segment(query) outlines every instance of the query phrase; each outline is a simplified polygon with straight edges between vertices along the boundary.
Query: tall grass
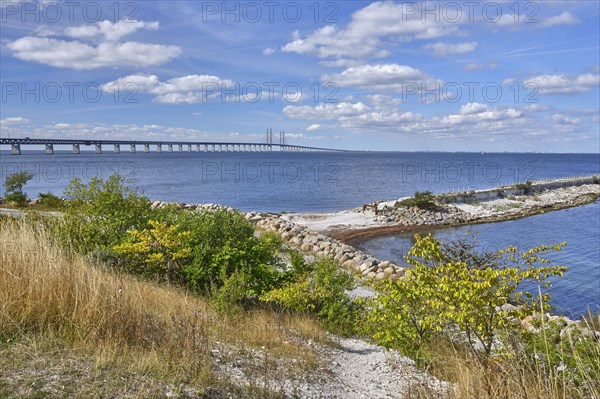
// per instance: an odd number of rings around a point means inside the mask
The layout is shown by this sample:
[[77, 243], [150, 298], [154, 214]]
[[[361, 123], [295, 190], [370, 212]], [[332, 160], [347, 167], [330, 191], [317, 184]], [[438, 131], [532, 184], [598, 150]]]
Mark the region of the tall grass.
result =
[[76, 348], [82, 348], [93, 354], [100, 360], [108, 362], [121, 362], [136, 370], [151, 371], [157, 375], [203, 387], [214, 383], [212, 351], [219, 342], [241, 349], [264, 347], [276, 356], [288, 356], [304, 360], [304, 365], [316, 362], [312, 351], [290, 338], [297, 335], [319, 341], [326, 340], [325, 334], [312, 319], [280, 314], [266, 310], [251, 311], [232, 317], [220, 317], [203, 298], [177, 288], [138, 280], [131, 276], [115, 274], [85, 263], [83, 259], [64, 252], [55, 245], [48, 231], [27, 221], [3, 220], [0, 224], [1, 261], [0, 270], [0, 338], [15, 339], [26, 337], [51, 337]]

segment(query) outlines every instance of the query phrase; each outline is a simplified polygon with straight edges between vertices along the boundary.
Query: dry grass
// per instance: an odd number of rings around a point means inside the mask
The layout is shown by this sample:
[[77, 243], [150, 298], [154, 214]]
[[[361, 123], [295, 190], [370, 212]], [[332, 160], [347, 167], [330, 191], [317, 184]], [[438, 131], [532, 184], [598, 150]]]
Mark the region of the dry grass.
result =
[[[564, 376], [559, 373], [549, 376], [547, 372], [543, 371], [545, 366], [542, 361], [526, 365], [518, 359], [499, 356], [491, 358], [489, 363], [486, 367], [466, 349], [457, 346], [448, 341], [439, 341], [428, 348], [431, 365], [431, 371], [437, 378], [454, 383], [454, 387], [448, 399], [573, 399], [578, 398], [595, 399], [599, 398], [597, 382], [590, 379], [584, 386], [576, 386], [571, 383], [568, 376]], [[437, 397], [435, 392], [430, 391], [423, 386], [413, 394], [414, 399], [432, 399]], [[598, 362], [600, 362], [600, 344], [591, 348]], [[568, 340], [564, 345], [575, 345]], [[587, 366], [579, 364], [582, 369]]]
[[[87, 366], [101, 370], [108, 365], [120, 375], [147, 375], [164, 384], [187, 385], [202, 390], [216, 385], [219, 381], [214, 372], [215, 348], [228, 347], [230, 356], [237, 356], [247, 351], [267, 351], [274, 359], [295, 359], [294, 364], [301, 369], [314, 367], [316, 360], [314, 353], [303, 343], [308, 339], [325, 343], [326, 335], [313, 320], [281, 314], [266, 310], [249, 312], [226, 318], [219, 316], [205, 299], [179, 289], [140, 281], [133, 277], [113, 274], [86, 264], [79, 258], [74, 258], [54, 246], [47, 232], [25, 221], [0, 221], [1, 264], [0, 269], [0, 350], [8, 359], [12, 353], [17, 354], [15, 364], [0, 361], [0, 375], [14, 375], [27, 372], [28, 364], [40, 357], [53, 364], [46, 355], [58, 352], [58, 358], [71, 359], [73, 354], [92, 357], [84, 362]], [[141, 387], [139, 397], [147, 397]]]

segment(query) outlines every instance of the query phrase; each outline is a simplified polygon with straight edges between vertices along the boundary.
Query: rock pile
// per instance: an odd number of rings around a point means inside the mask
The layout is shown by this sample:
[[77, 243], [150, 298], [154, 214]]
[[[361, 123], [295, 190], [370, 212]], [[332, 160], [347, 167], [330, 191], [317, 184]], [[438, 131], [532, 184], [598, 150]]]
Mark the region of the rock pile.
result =
[[331, 257], [337, 261], [340, 266], [348, 270], [366, 277], [380, 280], [386, 278], [393, 279], [397, 279], [404, 275], [405, 269], [388, 261], [382, 261], [362, 252], [351, 246], [340, 242], [332, 238], [314, 231], [306, 227], [298, 225], [292, 222], [286, 221], [277, 216], [271, 216], [258, 221], [257, 228], [266, 231], [271, 231], [279, 233], [290, 245], [296, 247], [305, 253], [309, 253], [317, 257]]
[[561, 337], [566, 335], [587, 338], [593, 338], [598, 341], [600, 341], [600, 331], [595, 330], [591, 325], [581, 320], [573, 320], [565, 316], [536, 313], [531, 316], [527, 316], [520, 321], [524, 329], [533, 333], [538, 333], [542, 331], [544, 327], [548, 327], [550, 325], [556, 325], [560, 330], [560, 335]]
[[219, 210], [234, 211], [234, 209], [228, 206], [217, 204], [210, 203], [208, 204], [190, 204], [175, 202], [157, 201], [152, 202], [151, 207], [153, 209], [160, 209], [168, 207], [175, 207], [179, 209], [188, 209], [202, 211], [215, 211]]
[[377, 220], [382, 222], [395, 223], [404, 226], [437, 225], [447, 225], [463, 223], [473, 220], [472, 216], [465, 212], [453, 206], [446, 206], [431, 210], [423, 209], [416, 207], [407, 207], [387, 208], [382, 215], [378, 216]]

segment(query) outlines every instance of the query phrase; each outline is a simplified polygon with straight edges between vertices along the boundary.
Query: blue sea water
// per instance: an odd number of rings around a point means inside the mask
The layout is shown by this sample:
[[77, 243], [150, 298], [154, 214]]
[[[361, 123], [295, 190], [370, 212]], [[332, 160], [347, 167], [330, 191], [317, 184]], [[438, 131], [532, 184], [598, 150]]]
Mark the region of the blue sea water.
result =
[[[392, 152], [312, 153], [146, 153], [96, 154], [84, 152], [76, 156], [67, 151], [56, 151], [54, 155], [24, 151], [23, 155], [13, 156], [4, 151], [0, 154], [1, 178], [22, 169], [34, 173], [34, 179], [27, 184], [27, 192], [31, 198], [48, 191], [59, 195], [74, 177], [88, 180], [93, 177], [105, 178], [115, 173], [125, 176], [136, 189], [152, 199], [193, 203], [221, 203], [243, 210], [282, 212], [335, 211], [356, 207], [366, 203], [412, 195], [416, 191], [446, 192], [485, 188], [530, 180], [596, 174], [600, 173], [600, 154], [464, 153], [444, 153], [428, 152], [414, 153]], [[555, 260], [570, 266], [570, 271], [555, 283], [553, 304], [566, 314], [579, 314], [589, 307], [596, 311], [600, 305], [600, 248], [599, 203], [545, 214], [515, 221], [476, 226], [482, 246], [504, 246], [512, 244], [522, 248], [566, 240], [570, 244]], [[380, 258], [401, 259], [412, 238], [404, 236], [378, 238], [361, 243], [364, 249]], [[464, 233], [465, 227], [437, 231], [439, 239], [448, 240]]]

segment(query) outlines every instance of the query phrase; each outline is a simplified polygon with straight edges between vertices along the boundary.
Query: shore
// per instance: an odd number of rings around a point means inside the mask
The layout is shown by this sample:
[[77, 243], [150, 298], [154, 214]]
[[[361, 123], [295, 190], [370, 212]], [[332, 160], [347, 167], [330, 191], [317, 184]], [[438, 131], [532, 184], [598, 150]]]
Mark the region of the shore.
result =
[[[600, 183], [575, 185], [575, 181], [561, 181], [566, 186], [535, 192], [535, 187], [530, 189], [531, 193], [513, 193], [504, 186], [477, 192], [438, 195], [436, 199], [447, 201], [438, 203], [435, 209], [428, 210], [411, 207], [394, 206], [398, 202], [406, 198], [390, 201], [381, 201], [367, 205], [365, 210], [359, 208], [333, 213], [302, 213], [281, 215], [282, 219], [311, 229], [346, 243], [363, 238], [407, 232], [419, 233], [437, 229], [471, 224], [490, 223], [516, 219], [557, 210], [588, 204], [600, 199]], [[478, 201], [476, 197], [477, 193], [491, 193], [496, 193], [492, 199]]]

